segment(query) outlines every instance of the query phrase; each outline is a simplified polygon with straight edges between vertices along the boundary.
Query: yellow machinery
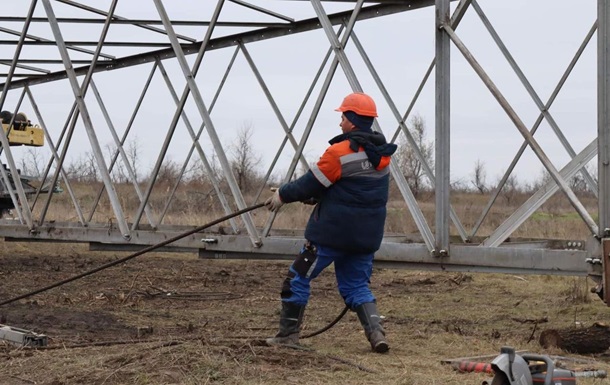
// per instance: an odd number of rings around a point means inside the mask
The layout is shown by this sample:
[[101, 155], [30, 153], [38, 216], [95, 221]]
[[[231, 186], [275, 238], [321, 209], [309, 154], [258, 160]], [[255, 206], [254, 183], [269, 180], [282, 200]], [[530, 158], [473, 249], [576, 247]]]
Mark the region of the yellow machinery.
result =
[[40, 127], [32, 124], [24, 113], [18, 113], [13, 116], [9, 111], [1, 111], [0, 116], [2, 119], [2, 127], [4, 131], [8, 136], [9, 144], [11, 146], [17, 146], [22, 145], [39, 147], [44, 145], [44, 140], [43, 129]]
[[[1, 111], [0, 116], [2, 127], [8, 138], [10, 146], [32, 146], [39, 147], [44, 145], [44, 138], [43, 129], [37, 125], [33, 125], [24, 113], [20, 112], [14, 115], [8, 111]], [[8, 187], [3, 178], [0, 178], [0, 219], [15, 206], [8, 189], [15, 189], [15, 183], [20, 182], [26, 195], [34, 195], [39, 189], [29, 182], [35, 178], [21, 175], [20, 169], [16, 178], [4, 163], [0, 165], [6, 170], [10, 184]], [[39, 192], [49, 192], [49, 187], [42, 187]], [[58, 185], [52, 192], [60, 192]]]

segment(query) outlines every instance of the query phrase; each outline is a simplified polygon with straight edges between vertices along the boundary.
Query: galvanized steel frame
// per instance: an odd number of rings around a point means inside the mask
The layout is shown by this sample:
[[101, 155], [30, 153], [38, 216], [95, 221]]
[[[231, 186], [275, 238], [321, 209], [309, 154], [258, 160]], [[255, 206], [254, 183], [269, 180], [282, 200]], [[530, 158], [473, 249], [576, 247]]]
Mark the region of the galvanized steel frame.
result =
[[[156, 212], [150, 205], [151, 193], [179, 121], [183, 121], [192, 143], [180, 172], [180, 179], [195, 152], [208, 173], [213, 169], [199, 140], [204, 132], [208, 134], [230, 190], [230, 196], [225, 195], [216, 179], [211, 178], [216, 195], [225, 214], [248, 206], [231, 170], [226, 150], [218, 136], [210, 114], [238, 55], [243, 55], [284, 133], [283, 141], [265, 177], [267, 181], [287, 143], [296, 151], [284, 179], [290, 181], [299, 163], [308, 168], [303, 151], [337, 69], [341, 68], [352, 90], [361, 91], [362, 86], [345, 48], [352, 43], [382, 95], [397, 122], [391, 138], [394, 142], [402, 131], [423, 165], [424, 171], [435, 191], [436, 214], [432, 226], [427, 221], [401, 170], [394, 161], [391, 165], [392, 176], [419, 231], [419, 238], [415, 242], [406, 235], [386, 237], [376, 261], [382, 266], [451, 271], [483, 271], [581, 275], [592, 274], [598, 281], [603, 279], [599, 265], [587, 262], [603, 260], [599, 240], [610, 236], [610, 120], [610, 67], [609, 30], [610, 6], [603, 0], [598, 0], [598, 17], [546, 103], [539, 96], [503, 42], [477, 0], [460, 0], [451, 15], [451, 0], [343, 1], [350, 10], [328, 14], [323, 6], [331, 0], [308, 0], [317, 17], [301, 20], [240, 0], [228, 0], [234, 4], [276, 19], [272, 22], [219, 20], [226, 1], [219, 0], [208, 21], [174, 20], [168, 15], [164, 0], [151, 0], [159, 18], [128, 19], [115, 14], [116, 0], [105, 11], [71, 0], [41, 0], [46, 17], [33, 17], [38, 0], [33, 0], [27, 15], [0, 15], [0, 21], [23, 22], [21, 32], [2, 27], [0, 32], [20, 37], [16, 40], [0, 40], [1, 46], [16, 46], [12, 59], [0, 57], [0, 65], [8, 66], [8, 71], [0, 75], [5, 81], [1, 84], [0, 109], [4, 107], [8, 92], [22, 90], [16, 109], [27, 96], [39, 123], [45, 130], [45, 138], [52, 155], [42, 177], [54, 186], [61, 177], [74, 206], [79, 221], [72, 223], [57, 223], [46, 218], [53, 196], [48, 196], [38, 217], [34, 217], [33, 208], [43, 199], [37, 194], [29, 203], [19, 183], [10, 193], [19, 219], [15, 221], [0, 220], [0, 235], [7, 240], [89, 242], [94, 248], [117, 248], [125, 250], [157, 243], [178, 233], [184, 227], [167, 225], [164, 220], [177, 190], [179, 181], [174, 184], [162, 209]], [[525, 140], [474, 227], [468, 231], [451, 205], [450, 177], [451, 47], [461, 53], [507, 114]], [[405, 12], [422, 7], [436, 7], [436, 47], [434, 57], [406, 110], [402, 115], [357, 36], [354, 27], [363, 20]], [[325, 33], [330, 47], [319, 68], [292, 122], [284, 116], [248, 48], [251, 43], [320, 29]], [[598, 138], [579, 153], [574, 150], [548, 110], [596, 31], [598, 35]], [[235, 219], [230, 221], [231, 235], [213, 233], [190, 237], [177, 243], [174, 250], [195, 250], [203, 257], [290, 259], [302, 241], [299, 234], [286, 235], [273, 227], [275, 214], [270, 214], [263, 228], [255, 227], [251, 214], [243, 214], [244, 235]], [[153, 176], [143, 191], [137, 183], [124, 146], [151, 81], [158, 69], [176, 107], [152, 172]], [[466, 11], [476, 13], [540, 111], [535, 124], [529, 130], [458, 35], [457, 28]], [[563, 192], [593, 235], [586, 243], [544, 241], [517, 244], [506, 241], [527, 218], [558, 190]], [[527, 146], [531, 148], [553, 178], [483, 241], [474, 244], [475, 236]], [[150, 71], [124, 132], [120, 135], [93, 78], [97, 73], [149, 65]], [[83, 212], [64, 169], [65, 159], [78, 119], [82, 119], [103, 183], [89, 215]], [[435, 79], [435, 168], [428, 165], [405, 123], [434, 69]], [[74, 99], [72, 108], [59, 135], [50, 135], [35, 98], [36, 86], [55, 82], [68, 79]], [[209, 106], [204, 101], [196, 80], [205, 52], [233, 47], [235, 51]], [[543, 119], [547, 121], [572, 160], [559, 171], [533, 136]], [[110, 175], [119, 157], [126, 166], [140, 204], [135, 212], [125, 213]], [[104, 156], [84, 97], [90, 89], [112, 134], [116, 150], [111, 156]], [[599, 220], [595, 222], [566, 181], [579, 171], [599, 199]], [[127, 25], [161, 34], [167, 41], [106, 41], [107, 32], [114, 25]], [[65, 22], [84, 26], [103, 24], [102, 32], [92, 40], [66, 41], [61, 34]], [[61, 60], [43, 56], [33, 59], [20, 56], [23, 46], [33, 47], [56, 46]], [[109, 225], [91, 221], [104, 193], [111, 203], [114, 215]], [[68, 18], [55, 16], [54, 3], [77, 8], [99, 16], [95, 18]], [[185, 85], [179, 95], [165, 65], [166, 60], [178, 63]], [[11, 175], [18, 172], [6, 134], [0, 129], [0, 141]], [[315, 98], [314, 105], [300, 138], [294, 137], [294, 129], [308, 101]], [[208, 26], [203, 39], [176, 33], [176, 26]], [[50, 39], [27, 33], [31, 23], [48, 24], [54, 36]], [[117, 46], [146, 49], [139, 53], [119, 57], [104, 52], [104, 48]], [[187, 102], [194, 103], [202, 123], [196, 131], [184, 110]], [[213, 33], [218, 26], [244, 28], [249, 30], [214, 38]], [[598, 153], [598, 183], [583, 167]], [[71, 59], [71, 51], [90, 55], [90, 60]], [[450, 224], [454, 226], [461, 241], [451, 241]], [[1, 177], [9, 186], [7, 172], [0, 166]], [[193, 64], [189, 65], [187, 55], [197, 54]], [[63, 64], [63, 70], [50, 70], [59, 63]], [[255, 196], [259, 200], [264, 189], [262, 185]], [[382, 131], [376, 120], [374, 129]], [[94, 51], [83, 47], [96, 46]]]

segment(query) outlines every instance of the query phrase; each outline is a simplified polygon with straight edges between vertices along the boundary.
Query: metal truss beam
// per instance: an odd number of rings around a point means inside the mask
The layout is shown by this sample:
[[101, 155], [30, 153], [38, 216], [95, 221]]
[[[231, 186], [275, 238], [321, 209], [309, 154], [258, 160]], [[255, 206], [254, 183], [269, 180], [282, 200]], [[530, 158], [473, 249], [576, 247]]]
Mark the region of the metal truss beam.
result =
[[[425, 245], [400, 242], [387, 236], [376, 256], [375, 261], [379, 266], [396, 268], [449, 271], [490, 272], [521, 274], [539, 274], [584, 276], [588, 274], [588, 267], [585, 261], [589, 254], [584, 248], [584, 242], [571, 249], [567, 246], [570, 241], [561, 241], [553, 243], [535, 242], [510, 244], [504, 247], [479, 247], [472, 245], [452, 245], [452, 256], [439, 264], [439, 259], [430, 253]], [[237, 235], [224, 235], [216, 233], [197, 233], [177, 241], [164, 251], [189, 251], [197, 253], [203, 258], [222, 259], [246, 259], [291, 260], [303, 243], [302, 236], [285, 236], [268, 238], [259, 247], [252, 245], [248, 237]], [[32, 237], [25, 228], [20, 229], [12, 226], [0, 225], [0, 231], [11, 241], [28, 241], [91, 242], [94, 250], [136, 251], [161, 242], [180, 233], [173, 229], [161, 234], [157, 231], [137, 230], [133, 235], [141, 244], [125, 243], [119, 231], [107, 228], [71, 228], [58, 223], [51, 227], [43, 227]], [[543, 248], [552, 245], [553, 249]]]
[[[154, 245], [189, 229], [171, 217], [182, 198], [180, 188], [194, 157], [207, 177], [206, 185], [217, 209], [227, 214], [247, 206], [246, 199], [258, 203], [264, 190], [278, 181], [271, 176], [287, 146], [291, 159], [287, 171], [281, 170], [284, 182], [293, 179], [298, 166], [308, 169], [305, 150], [325, 100], [336, 84], [353, 90], [382, 93], [376, 101], [391, 112], [392, 142], [405, 136], [434, 192], [434, 214], [427, 217], [396, 160], [390, 166], [393, 182], [404, 202], [399, 202], [402, 219], [419, 232], [414, 239], [404, 234], [386, 235], [376, 258], [377, 267], [528, 274], [594, 275], [596, 280], [610, 281], [607, 253], [610, 230], [610, 170], [608, 156], [610, 145], [610, 71], [608, 42], [610, 9], [605, 0], [598, 0], [599, 31], [595, 22], [545, 104], [483, 11], [484, 0], [461, 0], [451, 16], [451, 0], [307, 1], [317, 17], [298, 20], [289, 15], [242, 0], [228, 0], [232, 5], [269, 22], [220, 20], [225, 0], [219, 0], [208, 20], [173, 20], [168, 12], [170, 0], [153, 0], [159, 19], [149, 19], [149, 13], [128, 18], [114, 14], [117, 0], [105, 11], [71, 0], [55, 0], [81, 14], [92, 14], [91, 18], [56, 16], [50, 0], [42, 0], [46, 17], [33, 17], [34, 0], [26, 16], [0, 15], [0, 23], [19, 23], [20, 31], [1, 26], [0, 33], [12, 35], [0, 44], [15, 51], [0, 59], [6, 81], [1, 85], [0, 106], [18, 112], [26, 95], [38, 122], [44, 127], [46, 144], [52, 153], [42, 177], [43, 184], [55, 186], [61, 177], [76, 213], [74, 223], [52, 218], [53, 194], [41, 200], [42, 189], [28, 197], [19, 183], [4, 194], [15, 207], [17, 220], [0, 219], [0, 235], [9, 241], [89, 243], [92, 249], [127, 251]], [[456, 47], [525, 140], [478, 220], [466, 223], [452, 204], [451, 166], [451, 72], [451, 49]], [[247, 66], [238, 76], [250, 76], [270, 110], [281, 141], [269, 170], [253, 191], [241, 191], [228, 155], [229, 145], [219, 133], [216, 105], [238, 58]], [[386, 16], [409, 17], [408, 11], [433, 6], [436, 17], [430, 17], [430, 28], [435, 27], [433, 55], [420, 83], [413, 86], [414, 97], [403, 106], [383, 81], [382, 65], [374, 65], [358, 27], [363, 21]], [[197, 253], [202, 258], [292, 259], [304, 240], [302, 232], [275, 229], [276, 214], [247, 213], [230, 221], [230, 227], [188, 236], [162, 250]], [[598, 35], [598, 137], [578, 153], [549, 110], [596, 31]], [[286, 42], [290, 36], [309, 32], [328, 39], [318, 52], [323, 58], [294, 114], [283, 111], [283, 94], [269, 81], [263, 61], [257, 60], [254, 43], [275, 39]], [[535, 124], [528, 127], [455, 30], [471, 8], [478, 18], [534, 105]], [[517, 243], [512, 235], [556, 192], [561, 190], [592, 235], [587, 241], [525, 240]], [[529, 146], [552, 178], [500, 224], [476, 237], [513, 169]], [[140, 181], [125, 149], [136, 131], [143, 104], [163, 98], [168, 125], [153, 127], [159, 147], [148, 179]], [[101, 176], [94, 189], [96, 197], [86, 208], [66, 170], [66, 159], [77, 146], [75, 135], [84, 129], [96, 168]], [[114, 72], [137, 66], [146, 73], [122, 134], [104, 85]], [[435, 154], [429, 165], [406, 123], [430, 77], [434, 77]], [[61, 111], [53, 111], [50, 123], [36, 93], [55, 82], [70, 86], [64, 128], [56, 122]], [[567, 164], [558, 166], [534, 133], [545, 120], [569, 156]], [[567, 181], [580, 172], [598, 197], [598, 217], [588, 212]], [[217, 88], [205, 83], [212, 77], [215, 66], [203, 67], [203, 59], [213, 57], [205, 53], [228, 48], [234, 51]], [[178, 164], [179, 176], [159, 190], [158, 178], [177, 141], [184, 156]], [[10, 175], [20, 174], [6, 133], [0, 129], [0, 143], [8, 168], [0, 167], [1, 182], [10, 186]], [[31, 23], [49, 24], [53, 39], [27, 32]], [[131, 207], [124, 202], [113, 173], [118, 167], [124, 174], [119, 188], [130, 191]], [[99, 139], [106, 128], [111, 135], [112, 149], [104, 155]], [[88, 28], [96, 33], [64, 39], [69, 28]], [[107, 35], [110, 26], [135, 29], [138, 34]], [[598, 181], [584, 169], [598, 153]], [[323, 8], [328, 2], [344, 3], [343, 11], [330, 14]], [[196, 27], [201, 36], [180, 35], [188, 27]], [[374, 122], [374, 130], [381, 132], [381, 118]], [[126, 85], [131, 88], [138, 86], [135, 80]], [[400, 43], [400, 37], [392, 36], [393, 42]], [[210, 105], [204, 96], [213, 95]], [[163, 95], [157, 93], [160, 82]], [[405, 49], [395, 44], [391, 49]], [[412, 69], [405, 63], [405, 73]]]
[[[277, 22], [273, 23], [265, 22], [254, 22], [220, 21], [215, 24], [220, 27], [251, 27], [255, 28], [270, 27], [284, 27], [288, 24], [285, 22]], [[113, 18], [109, 23], [117, 25], [162, 25], [162, 21], [157, 19], [119, 19]], [[58, 24], [104, 24], [107, 19], [99, 18], [67, 18], [57, 17]], [[173, 19], [171, 23], [175, 26], [208, 26], [212, 23], [210, 21], [192, 20], [177, 20]], [[0, 15], [0, 22], [13, 22], [22, 23], [27, 19], [23, 17]], [[49, 23], [48, 18], [40, 17], [33, 17], [30, 19], [32, 23]]]
[[[205, 50], [216, 50], [234, 46], [241, 42], [245, 44], [315, 30], [321, 28], [317, 18], [312, 18], [288, 24], [285, 26], [268, 28], [211, 39]], [[98, 62], [94, 68], [94, 73], [120, 69], [152, 62], [158, 59], [162, 60], [176, 57], [172, 48], [148, 52], [117, 59], [110, 62]], [[361, 9], [358, 20], [364, 20], [422, 8], [433, 4], [433, 0], [406, 0], [396, 4], [390, 3], [371, 6]], [[32, 85], [55, 81], [67, 78], [66, 71], [59, 71], [51, 74], [33, 79], [19, 80], [12, 83], [6, 89], [20, 88], [27, 84]], [[339, 12], [328, 17], [333, 25], [340, 25], [345, 18], [349, 18], [350, 12]], [[201, 42], [181, 46], [185, 55], [197, 54], [201, 47]], [[88, 67], [80, 67], [75, 69], [75, 75], [83, 75], [88, 71]], [[0, 84], [0, 90], [4, 90], [7, 84]]]

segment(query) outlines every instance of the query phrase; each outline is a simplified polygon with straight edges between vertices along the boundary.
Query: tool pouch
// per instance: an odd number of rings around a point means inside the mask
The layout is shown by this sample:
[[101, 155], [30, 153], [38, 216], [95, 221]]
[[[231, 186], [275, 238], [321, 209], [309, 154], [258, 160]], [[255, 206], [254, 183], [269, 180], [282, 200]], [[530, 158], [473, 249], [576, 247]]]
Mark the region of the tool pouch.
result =
[[292, 267], [300, 276], [305, 277], [309, 277], [313, 269], [313, 266], [316, 260], [317, 256], [317, 252], [315, 246], [308, 241], [303, 247], [294, 262]]

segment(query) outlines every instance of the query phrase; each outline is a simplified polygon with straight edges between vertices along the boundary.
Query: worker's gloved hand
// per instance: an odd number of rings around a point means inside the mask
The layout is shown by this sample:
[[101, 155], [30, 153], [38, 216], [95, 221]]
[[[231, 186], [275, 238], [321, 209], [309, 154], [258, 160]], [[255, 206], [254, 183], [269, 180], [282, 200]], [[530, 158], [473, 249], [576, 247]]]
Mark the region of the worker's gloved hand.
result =
[[284, 203], [283, 203], [279, 194], [279, 189], [276, 189], [274, 193], [270, 198], [265, 201], [265, 206], [271, 211], [276, 212], [282, 207]]

